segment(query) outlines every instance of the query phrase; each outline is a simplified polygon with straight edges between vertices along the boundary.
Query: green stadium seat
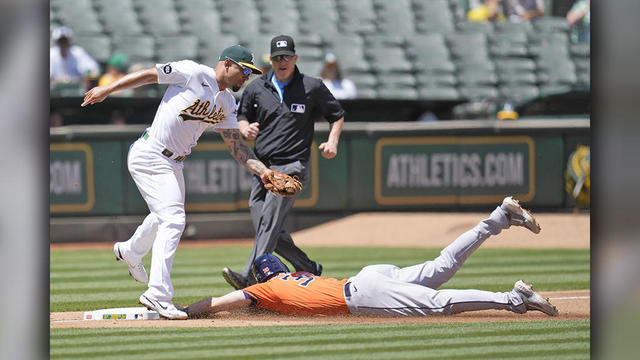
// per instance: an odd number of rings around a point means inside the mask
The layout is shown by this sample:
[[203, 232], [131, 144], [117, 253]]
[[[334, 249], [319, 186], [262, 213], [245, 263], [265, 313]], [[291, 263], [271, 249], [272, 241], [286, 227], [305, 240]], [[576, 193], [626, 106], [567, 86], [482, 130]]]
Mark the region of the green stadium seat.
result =
[[589, 58], [590, 56], [590, 44], [588, 43], [581, 43], [577, 44], [571, 44], [570, 47], [570, 53], [572, 57], [578, 57]]
[[421, 72], [416, 75], [418, 86], [423, 87], [443, 87], [441, 86], [450, 87], [454, 87], [458, 85], [458, 81], [456, 75], [452, 73], [451, 74], [443, 73], [427, 73]]
[[470, 86], [489, 85], [493, 85], [497, 84], [498, 80], [497, 75], [492, 71], [479, 71], [475, 69], [469, 69], [457, 72], [458, 82], [463, 86]]
[[494, 99], [499, 97], [499, 93], [496, 87], [492, 86], [459, 86], [458, 91], [461, 97], [471, 100]]
[[534, 18], [531, 22], [535, 31], [545, 33], [556, 33], [561, 32], [568, 33], [570, 27], [568, 23], [564, 17], [544, 16], [542, 17]]
[[374, 99], [378, 98], [378, 93], [376, 89], [372, 88], [358, 88], [357, 91], [357, 98], [360, 99]]
[[336, 0], [336, 7], [339, 17], [338, 26], [342, 34], [359, 34], [376, 33], [376, 28], [375, 23], [377, 18], [374, 9], [373, 4], [371, 0]]
[[[198, 18], [195, 13], [192, 14], [188, 12], [181, 12], [180, 16], [183, 27], [183, 31], [188, 34], [194, 34], [202, 42], [208, 43], [215, 40], [217, 38], [222, 34], [222, 27], [219, 13], [215, 10], [208, 9], [210, 10], [199, 10]], [[199, 18], [199, 16], [207, 20], [205, 21], [190, 21], [190, 19]]]
[[84, 88], [82, 84], [78, 82], [78, 83], [74, 82], [70, 83], [61, 83], [58, 82], [50, 84], [50, 97], [74, 97], [83, 96], [84, 92]]
[[499, 87], [500, 94], [502, 98], [510, 100], [516, 102], [522, 102], [539, 96], [539, 90], [537, 86], [533, 85], [505, 85]]
[[94, 35], [89, 35], [82, 34], [75, 36], [74, 43], [80, 46], [86, 50], [95, 60], [101, 63], [106, 63], [112, 54], [111, 47], [111, 38], [105, 35], [100, 34]]
[[458, 100], [460, 97], [460, 95], [455, 87], [449, 86], [419, 86], [418, 89], [419, 98], [426, 100]]
[[380, 48], [371, 48], [367, 49], [367, 53], [370, 60], [371, 66], [374, 71], [383, 72], [407, 72], [412, 70], [413, 68], [412, 64], [407, 60], [403, 49], [399, 47], [382, 47]]
[[399, 99], [414, 100], [418, 98], [418, 93], [416, 89], [411, 87], [396, 87], [396, 88], [384, 86], [377, 89], [378, 97], [385, 99]]
[[300, 0], [298, 8], [300, 12], [299, 31], [305, 34], [338, 34], [338, 29], [339, 18], [334, 2], [329, 2], [313, 0], [301, 1]]
[[507, 85], [516, 84], [522, 85], [523, 84], [531, 85], [535, 85], [538, 81], [536, 74], [532, 71], [501, 72], [499, 70], [497, 73], [499, 83]]
[[[201, 43], [198, 54], [199, 54], [199, 58], [204, 59], [213, 60], [216, 64], [220, 55], [224, 49], [230, 46], [242, 43], [235, 35], [231, 34], [221, 34], [216, 37], [210, 37], [206, 39], [207, 41]], [[256, 61], [261, 55], [252, 48], [247, 46], [254, 54]]]
[[323, 34], [323, 35], [326, 44], [325, 51], [334, 53], [336, 55], [340, 62], [341, 69], [345, 71], [356, 71], [365, 72], [370, 70], [370, 65], [365, 59], [363, 50], [364, 44], [363, 40], [360, 36], [351, 34], [351, 35], [342, 34], [335, 37], [329, 34]]
[[143, 28], [135, 11], [132, 10], [128, 11], [117, 11], [112, 12], [102, 10], [101, 16], [105, 24], [105, 29], [110, 33], [112, 37], [122, 35], [135, 35], [143, 33]]
[[175, 35], [171, 36], [163, 36], [155, 39], [157, 44], [156, 53], [158, 62], [162, 63], [172, 61], [186, 59], [194, 60], [198, 57], [199, 42], [197, 37], [193, 35]]
[[375, 88], [377, 85], [377, 80], [376, 76], [370, 73], [366, 72], [367, 73], [359, 72], [347, 72], [343, 74], [343, 77], [352, 80], [358, 89], [359, 90], [363, 88]]
[[494, 23], [494, 31], [497, 33], [513, 34], [514, 33], [528, 33], [533, 31], [533, 27], [530, 22], [519, 22], [503, 21], [499, 21]]
[[378, 17], [377, 23], [379, 32], [385, 34], [407, 35], [415, 33], [414, 17], [411, 2], [410, 0], [396, 0], [392, 1], [378, 0], [374, 0], [374, 8], [377, 9], [377, 13], [383, 15]]
[[465, 33], [478, 33], [491, 34], [494, 32], [494, 28], [493, 23], [489, 22], [478, 22], [466, 21], [462, 21], [457, 24], [457, 31]]
[[155, 62], [155, 43], [153, 37], [144, 35], [120, 35], [113, 38], [114, 52], [120, 52], [126, 54], [129, 58], [129, 63], [147, 61]]
[[551, 95], [564, 93], [568, 92], [572, 90], [572, 88], [570, 85], [562, 84], [551, 84], [547, 85], [540, 85], [539, 90], [540, 96], [547, 96]]
[[450, 52], [454, 58], [473, 59], [489, 59], [489, 54], [487, 44], [487, 38], [486, 34], [480, 33], [454, 33], [452, 34], [448, 34], [446, 38], [448, 43]]
[[410, 73], [392, 73], [384, 72], [376, 75], [379, 87], [383, 87], [385, 86], [394, 88], [399, 87], [412, 87], [412, 88], [416, 86], [416, 80], [414, 76]]
[[440, 33], [447, 34], [455, 32], [454, 17], [449, 4], [447, 0], [424, 0], [420, 1], [414, 1], [414, 10], [416, 21], [416, 31], [423, 33]]
[[[240, 40], [242, 45], [246, 47], [251, 50], [257, 60], [264, 54], [270, 54], [270, 45], [271, 39], [276, 35], [266, 34], [261, 34], [257, 35], [253, 34], [246, 34], [250, 35]], [[225, 46], [219, 50], [222, 50]]]
[[300, 71], [308, 75], [315, 77], [319, 77], [321, 72], [324, 65], [324, 61], [320, 60], [306, 59], [299, 59], [297, 62], [297, 66], [299, 67]]
[[495, 61], [496, 71], [499, 73], [506, 73], [527, 72], [531, 72], [536, 70], [536, 65], [534, 61], [530, 59], [526, 58], [508, 58], [506, 59], [496, 59]]

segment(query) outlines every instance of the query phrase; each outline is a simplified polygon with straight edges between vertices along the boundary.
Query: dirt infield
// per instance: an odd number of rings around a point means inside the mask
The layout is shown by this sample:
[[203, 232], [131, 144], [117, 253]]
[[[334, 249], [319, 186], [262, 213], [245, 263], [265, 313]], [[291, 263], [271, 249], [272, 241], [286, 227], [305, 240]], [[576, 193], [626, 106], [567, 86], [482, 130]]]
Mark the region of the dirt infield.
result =
[[560, 312], [559, 317], [551, 317], [539, 312], [529, 312], [525, 314], [516, 314], [504, 311], [494, 310], [471, 312], [448, 316], [416, 317], [371, 317], [337, 316], [298, 317], [264, 312], [243, 311], [221, 312], [207, 319], [175, 321], [163, 320], [83, 320], [83, 312], [62, 312], [50, 314], [50, 328], [118, 328], [141, 327], [231, 327], [254, 326], [299, 326], [341, 324], [373, 324], [406, 323], [481, 322], [524, 321], [559, 320], [590, 319], [589, 299], [590, 295], [588, 290], [563, 292], [542, 292], [541, 295], [549, 297]]
[[[83, 312], [50, 313], [50, 328], [170, 327], [282, 326], [340, 324], [428, 323], [451, 322], [524, 321], [590, 319], [590, 290], [540, 293], [550, 299], [560, 312], [560, 316], [552, 318], [536, 311], [521, 315], [502, 311], [480, 311], [448, 316], [409, 318], [343, 316], [339, 317], [295, 317], [264, 312], [240, 311], [220, 313], [209, 319], [176, 321], [156, 320], [115, 320], [83, 321]], [[297, 244], [303, 246], [383, 246], [406, 247], [443, 247], [455, 239], [458, 235], [474, 226], [478, 221], [486, 218], [487, 214], [469, 213], [458, 214], [444, 213], [361, 213], [291, 234]], [[524, 229], [513, 229], [485, 242], [481, 247], [538, 248], [590, 248], [590, 216], [586, 214], [535, 214], [543, 230], [537, 236]], [[252, 245], [252, 239], [228, 240], [183, 241], [179, 247], [207, 246]], [[99, 243], [95, 244], [52, 244], [51, 249], [72, 249], [94, 247], [112, 248], [112, 244]]]

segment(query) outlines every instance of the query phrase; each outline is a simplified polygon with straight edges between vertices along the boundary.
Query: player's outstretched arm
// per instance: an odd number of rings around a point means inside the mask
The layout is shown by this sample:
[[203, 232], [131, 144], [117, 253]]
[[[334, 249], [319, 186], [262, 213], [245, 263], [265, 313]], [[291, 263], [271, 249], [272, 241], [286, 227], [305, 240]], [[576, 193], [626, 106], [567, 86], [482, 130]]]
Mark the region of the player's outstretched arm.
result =
[[265, 164], [260, 161], [249, 146], [243, 139], [238, 129], [221, 129], [220, 133], [229, 150], [231, 155], [242, 165], [249, 169], [253, 173], [259, 176], [264, 180], [268, 175], [271, 170], [267, 168]]
[[110, 94], [117, 91], [133, 88], [136, 88], [147, 84], [158, 83], [158, 76], [157, 71], [154, 67], [127, 74], [123, 77], [109, 84], [92, 88], [85, 93], [84, 102], [80, 105], [83, 107], [87, 105], [101, 102]]
[[228, 311], [247, 307], [251, 304], [251, 300], [247, 299], [241, 290], [237, 290], [218, 298], [212, 297], [204, 299], [196, 303], [190, 305], [185, 309], [190, 318], [197, 318], [202, 317], [222, 311]]

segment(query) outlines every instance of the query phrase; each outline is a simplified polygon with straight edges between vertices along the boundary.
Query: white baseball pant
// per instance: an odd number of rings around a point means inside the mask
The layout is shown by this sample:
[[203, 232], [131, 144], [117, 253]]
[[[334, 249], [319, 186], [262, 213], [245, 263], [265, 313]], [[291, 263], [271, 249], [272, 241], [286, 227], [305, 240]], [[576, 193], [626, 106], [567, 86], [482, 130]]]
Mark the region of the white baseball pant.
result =
[[140, 260], [153, 248], [148, 288], [144, 295], [152, 299], [170, 302], [173, 296], [174, 291], [170, 276], [174, 257], [182, 234], [185, 227], [185, 183], [183, 173], [183, 163], [172, 160], [161, 154], [159, 147], [151, 141], [140, 138], [130, 146], [128, 157], [128, 169], [141, 194], [148, 206], [150, 212], [129, 240], [122, 244], [129, 257], [133, 260]]

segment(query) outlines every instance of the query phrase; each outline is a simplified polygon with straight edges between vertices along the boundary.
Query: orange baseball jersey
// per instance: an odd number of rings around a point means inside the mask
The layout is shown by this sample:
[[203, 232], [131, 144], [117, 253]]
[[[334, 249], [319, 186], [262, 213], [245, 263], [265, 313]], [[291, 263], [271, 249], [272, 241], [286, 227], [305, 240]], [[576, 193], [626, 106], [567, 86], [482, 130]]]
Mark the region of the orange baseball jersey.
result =
[[348, 279], [339, 280], [334, 278], [320, 277], [307, 272], [298, 272], [294, 273], [280, 273], [264, 283], [260, 283], [246, 288], [242, 290], [248, 298], [252, 299], [252, 303], [257, 307], [266, 309], [285, 314], [296, 315], [333, 315], [350, 314], [344, 296], [343, 289]]

